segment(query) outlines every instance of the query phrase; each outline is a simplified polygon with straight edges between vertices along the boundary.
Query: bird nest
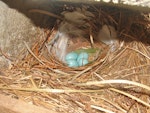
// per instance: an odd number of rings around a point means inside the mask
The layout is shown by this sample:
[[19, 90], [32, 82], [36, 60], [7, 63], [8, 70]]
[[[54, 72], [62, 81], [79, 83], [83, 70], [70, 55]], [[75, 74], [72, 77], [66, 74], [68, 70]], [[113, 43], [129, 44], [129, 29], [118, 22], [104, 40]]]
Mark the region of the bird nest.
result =
[[[146, 113], [150, 112], [150, 62], [150, 21], [147, 13], [132, 11], [114, 7], [108, 7], [95, 5], [80, 5], [76, 6], [70, 4], [66, 6], [66, 5], [59, 6], [60, 12], [59, 16], [49, 12], [50, 16], [57, 18], [53, 28], [49, 29], [44, 29], [44, 36], [42, 31], [41, 35], [42, 39], [34, 43], [32, 48], [29, 48], [27, 44], [25, 43], [27, 49], [25, 57], [20, 61], [14, 62], [12, 67], [8, 70], [1, 70], [0, 84], [1, 94], [9, 95], [15, 98], [24, 100], [26, 102], [49, 109], [55, 112], [84, 113], [99, 113], [103, 112], [110, 113], [138, 113], [136, 112]], [[99, 48], [100, 52], [92, 62], [84, 66], [73, 68], [68, 67], [65, 63], [60, 60], [58, 55], [55, 46], [59, 41], [55, 40], [56, 35], [60, 30], [60, 26], [64, 20], [60, 15], [63, 12], [65, 7], [65, 12], [70, 11], [77, 11], [77, 10], [90, 12], [92, 18], [90, 21], [86, 21], [88, 25], [82, 28], [77, 28], [83, 31], [81, 34], [72, 36], [73, 35], [66, 35], [70, 37], [67, 43], [67, 52], [73, 51], [82, 48]], [[104, 25], [112, 26], [116, 29], [117, 35], [117, 41], [115, 40], [112, 45], [98, 41], [94, 38], [102, 27]], [[39, 12], [39, 10], [32, 10], [32, 12], [36, 11]]]

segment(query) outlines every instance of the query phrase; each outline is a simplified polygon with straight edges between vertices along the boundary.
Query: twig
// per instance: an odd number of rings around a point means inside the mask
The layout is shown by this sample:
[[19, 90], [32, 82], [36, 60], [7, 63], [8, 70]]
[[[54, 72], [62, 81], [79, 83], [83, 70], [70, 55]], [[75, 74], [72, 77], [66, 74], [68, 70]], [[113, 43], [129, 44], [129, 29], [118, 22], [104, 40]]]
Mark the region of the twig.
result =
[[127, 84], [132, 85], [143, 88], [149, 91], [150, 91], [150, 87], [146, 85], [140, 83], [127, 80], [122, 80], [116, 79], [118, 80], [108, 80], [98, 81], [94, 81], [83, 83], [75, 84], [78, 86], [84, 86], [95, 85], [99, 85], [112, 84]]
[[147, 103], [134, 96], [122, 91], [121, 91], [117, 89], [111, 88], [109, 89], [115, 92], [117, 92], [131, 98], [131, 99], [135, 100], [140, 103], [150, 108], [150, 104]]
[[7, 59], [11, 61], [12, 61], [14, 60], [10, 58], [7, 54], [3, 52], [1, 48], [0, 49], [0, 53]]
[[127, 49], [133, 50], [138, 53], [139, 53], [144, 56], [150, 60], [150, 57], [146, 55], [140, 51], [136, 49], [127, 47]]
[[36, 55], [32, 52], [26, 42], [24, 40], [24, 43], [27, 49], [30, 53], [30, 54], [36, 58], [36, 60], [38, 60], [41, 64], [45, 65]]
[[59, 70], [55, 70], [51, 68], [48, 66], [43, 62], [31, 51], [26, 42], [24, 42], [25, 45], [27, 49], [30, 53], [30, 54], [36, 58], [41, 64], [45, 66], [52, 71], [63, 75], [68, 75], [68, 74]]
[[72, 77], [70, 82], [72, 82], [73, 81], [84, 73], [90, 70], [91, 69], [93, 68], [91, 67], [89, 67], [79, 73], [73, 77]]
[[31, 12], [37, 12], [42, 14], [46, 14], [47, 15], [58, 19], [63, 20], [63, 18], [57, 15], [50, 12], [38, 9], [32, 9], [28, 11]]
[[93, 105], [91, 105], [92, 108], [102, 111], [106, 113], [116, 113], [109, 110], [105, 109], [99, 106]]

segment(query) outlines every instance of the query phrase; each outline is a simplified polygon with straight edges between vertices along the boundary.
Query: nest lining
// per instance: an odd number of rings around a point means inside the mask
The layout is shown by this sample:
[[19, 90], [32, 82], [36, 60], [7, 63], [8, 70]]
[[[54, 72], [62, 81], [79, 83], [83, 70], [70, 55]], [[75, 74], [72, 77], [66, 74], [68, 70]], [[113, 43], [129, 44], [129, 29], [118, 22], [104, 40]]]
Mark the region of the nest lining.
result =
[[[97, 23], [99, 25], [107, 24], [112, 25], [117, 29], [118, 33], [119, 41], [117, 44], [117, 49], [112, 52], [108, 52], [110, 48], [102, 44], [100, 45], [103, 51], [97, 59], [91, 64], [81, 67], [74, 69], [75, 68], [70, 68], [58, 61], [53, 55], [49, 55], [47, 49], [44, 45], [46, 40], [50, 38], [52, 29], [46, 29], [44, 34], [47, 34], [47, 37], [43, 36], [43, 39], [38, 42], [35, 42], [33, 48], [29, 48], [27, 44], [26, 45], [28, 53], [22, 61], [14, 62], [13, 67], [9, 70], [3, 70], [1, 71], [0, 86], [2, 94], [14, 96], [27, 102], [50, 109], [58, 112], [78, 112], [82, 113], [103, 112], [109, 112], [111, 113], [116, 112], [123, 113], [128, 112], [132, 113], [138, 112], [137, 110], [138, 108], [139, 112], [145, 113], [150, 111], [149, 97], [150, 93], [150, 52], [149, 39], [150, 35], [149, 28], [149, 20], [144, 16], [148, 14], [141, 13], [137, 12], [130, 12], [115, 8], [107, 7], [101, 7], [93, 6], [95, 7], [89, 5], [89, 10], [98, 17], [99, 13], [103, 14], [101, 22]], [[70, 7], [77, 7], [71, 5]], [[82, 5], [79, 7], [82, 8]]]

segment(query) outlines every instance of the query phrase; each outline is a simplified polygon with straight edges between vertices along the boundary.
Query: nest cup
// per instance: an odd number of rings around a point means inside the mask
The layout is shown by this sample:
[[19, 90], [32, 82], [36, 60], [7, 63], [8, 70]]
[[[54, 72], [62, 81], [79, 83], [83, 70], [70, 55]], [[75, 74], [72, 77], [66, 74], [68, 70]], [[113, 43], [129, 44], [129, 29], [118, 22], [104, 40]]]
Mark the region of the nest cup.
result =
[[[50, 54], [52, 53], [56, 58], [58, 60], [65, 64], [69, 61], [65, 60], [70, 57], [72, 58], [68, 60], [76, 60], [72, 57], [78, 56], [79, 54], [79, 57], [84, 54], [89, 57], [86, 58], [88, 63], [84, 63], [86, 64], [91, 63], [97, 60], [100, 56], [109, 53], [109, 52], [109, 48], [111, 53], [115, 51], [117, 47], [119, 42], [119, 38], [117, 38], [117, 36], [116, 23], [112, 21], [114, 20], [108, 18], [108, 14], [107, 16], [103, 16], [103, 12], [98, 11], [91, 7], [87, 5], [67, 6], [65, 5], [63, 6], [65, 10], [60, 11], [60, 15], [59, 15], [47, 44], [47, 47]], [[49, 12], [46, 12], [50, 15], [56, 15]], [[68, 66], [71, 67], [79, 67], [77, 66]], [[103, 49], [108, 50], [108, 52], [104, 51], [105, 50]], [[99, 13], [101, 15], [98, 17]], [[81, 64], [80, 66], [85, 66]], [[72, 9], [71, 11], [68, 9]], [[41, 12], [40, 9], [39, 12]], [[78, 64], [80, 64], [79, 61]], [[75, 58], [78, 59], [80, 58]]]
[[[128, 23], [131, 25], [126, 25], [125, 19], [120, 18], [119, 19], [117, 13], [116, 15], [112, 15], [111, 13], [117, 11], [117, 8], [118, 9], [123, 12], [125, 17], [123, 18], [133, 18], [132, 14], [135, 15], [141, 15], [139, 14], [141, 13], [137, 14], [133, 10], [129, 13], [126, 12], [130, 11], [126, 9], [126, 10], [118, 8], [111, 7], [107, 8], [105, 6], [101, 6], [101, 8], [95, 4], [94, 9], [92, 6], [88, 5], [67, 5], [65, 4], [60, 12], [59, 22], [56, 23], [57, 29], [55, 29], [54, 33], [51, 38], [50, 45], [46, 47], [50, 48], [49, 49], [49, 53], [51, 53], [55, 56], [57, 60], [61, 61], [64, 64], [66, 64], [66, 55], [71, 52], [75, 52], [79, 55], [80, 51], [84, 52], [89, 50], [87, 49], [91, 49], [91, 51], [95, 51], [95, 53], [89, 52], [90, 56], [89, 61], [91, 63], [95, 61], [99, 58], [103, 59], [109, 52], [112, 53], [118, 49], [121, 41], [129, 42], [134, 40], [139, 41], [146, 42], [147, 44], [147, 36], [142, 37], [138, 37], [132, 32], [135, 28], [133, 23]], [[146, 27], [149, 20], [145, 20], [145, 24], [147, 24], [144, 29], [146, 29], [145, 33], [149, 35], [147, 27]], [[98, 8], [102, 9], [103, 10], [98, 10]], [[130, 32], [133, 36], [130, 36]], [[130, 27], [131, 28], [126, 28], [126, 27]], [[137, 20], [137, 22], [139, 21], [141, 20]], [[122, 19], [121, 21], [119, 20]]]

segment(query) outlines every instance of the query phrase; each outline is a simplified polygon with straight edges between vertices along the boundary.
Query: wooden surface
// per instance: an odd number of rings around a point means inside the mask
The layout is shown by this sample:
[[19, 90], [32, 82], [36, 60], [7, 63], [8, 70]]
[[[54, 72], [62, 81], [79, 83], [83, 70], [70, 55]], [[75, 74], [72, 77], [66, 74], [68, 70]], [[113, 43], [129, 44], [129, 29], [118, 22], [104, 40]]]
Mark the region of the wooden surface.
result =
[[50, 110], [37, 106], [29, 104], [26, 103], [20, 100], [14, 99], [8, 96], [5, 96], [0, 94], [0, 113], [57, 113], [55, 112]]

